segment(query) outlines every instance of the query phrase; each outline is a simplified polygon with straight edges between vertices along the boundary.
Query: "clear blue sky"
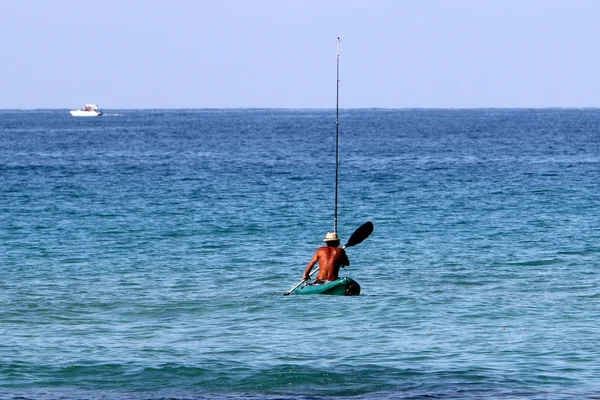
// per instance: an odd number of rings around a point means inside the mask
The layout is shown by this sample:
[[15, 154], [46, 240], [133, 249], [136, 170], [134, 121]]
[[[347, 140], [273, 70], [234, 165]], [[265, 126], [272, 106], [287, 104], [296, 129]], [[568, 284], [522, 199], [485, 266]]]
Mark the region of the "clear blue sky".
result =
[[0, 0], [0, 108], [77, 108], [90, 101], [106, 109], [131, 108], [231, 108], [236, 107], [335, 108], [335, 39], [341, 36], [341, 108], [366, 107], [404, 108], [421, 107], [600, 107], [600, 0], [168, 0]]

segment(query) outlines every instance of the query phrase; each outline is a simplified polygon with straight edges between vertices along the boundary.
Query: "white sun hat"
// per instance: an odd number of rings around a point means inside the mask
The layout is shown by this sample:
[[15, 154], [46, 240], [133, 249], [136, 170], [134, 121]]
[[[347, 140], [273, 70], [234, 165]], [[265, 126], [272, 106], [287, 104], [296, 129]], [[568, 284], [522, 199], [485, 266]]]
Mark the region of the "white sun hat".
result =
[[338, 237], [336, 232], [328, 232], [326, 235], [325, 239], [322, 241], [326, 242], [335, 241], [340, 241], [340, 239]]

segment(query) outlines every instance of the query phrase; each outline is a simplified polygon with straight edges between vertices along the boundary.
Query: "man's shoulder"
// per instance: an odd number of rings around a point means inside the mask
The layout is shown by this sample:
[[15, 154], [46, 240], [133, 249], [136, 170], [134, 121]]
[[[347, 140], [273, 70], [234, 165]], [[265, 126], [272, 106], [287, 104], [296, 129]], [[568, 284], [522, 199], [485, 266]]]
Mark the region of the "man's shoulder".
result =
[[345, 254], [345, 250], [343, 248], [337, 247], [321, 247], [319, 250], [326, 254], [331, 255], [336, 255], [336, 256], [340, 255]]
[[338, 253], [341, 249], [343, 252], [343, 249], [339, 248], [326, 246], [322, 246], [317, 249], [317, 253], [326, 253], [324, 254]]

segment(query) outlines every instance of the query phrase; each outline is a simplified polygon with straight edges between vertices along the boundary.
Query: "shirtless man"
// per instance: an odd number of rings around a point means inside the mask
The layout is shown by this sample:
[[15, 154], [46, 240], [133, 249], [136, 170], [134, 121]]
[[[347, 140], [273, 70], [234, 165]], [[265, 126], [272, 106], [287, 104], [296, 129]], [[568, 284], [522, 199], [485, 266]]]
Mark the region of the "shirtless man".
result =
[[340, 240], [335, 232], [331, 233], [327, 233], [325, 240], [326, 246], [318, 248], [312, 259], [307, 266], [302, 279], [307, 280], [310, 278], [310, 272], [315, 264], [319, 263], [319, 272], [316, 280], [325, 281], [332, 281], [338, 279], [338, 274], [340, 267], [350, 266], [350, 263], [344, 249], [338, 247], [340, 243]]

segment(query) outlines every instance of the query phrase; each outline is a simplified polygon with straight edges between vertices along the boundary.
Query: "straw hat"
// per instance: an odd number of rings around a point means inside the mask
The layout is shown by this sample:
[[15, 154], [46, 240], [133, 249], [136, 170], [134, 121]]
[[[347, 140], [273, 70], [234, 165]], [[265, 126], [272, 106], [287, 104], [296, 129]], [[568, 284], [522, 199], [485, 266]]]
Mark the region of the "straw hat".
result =
[[328, 232], [326, 235], [325, 239], [322, 241], [326, 242], [335, 241], [340, 241], [340, 239], [338, 237], [336, 232]]

